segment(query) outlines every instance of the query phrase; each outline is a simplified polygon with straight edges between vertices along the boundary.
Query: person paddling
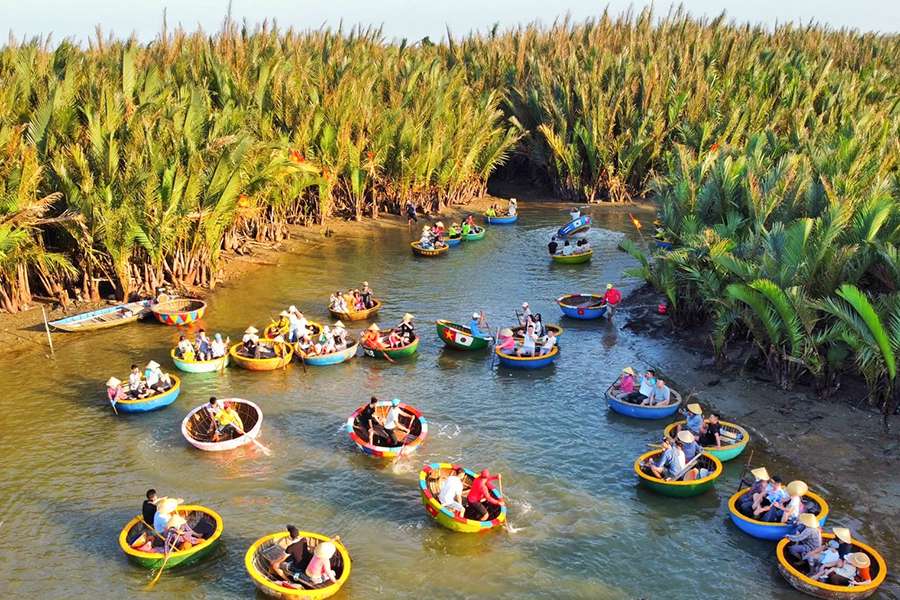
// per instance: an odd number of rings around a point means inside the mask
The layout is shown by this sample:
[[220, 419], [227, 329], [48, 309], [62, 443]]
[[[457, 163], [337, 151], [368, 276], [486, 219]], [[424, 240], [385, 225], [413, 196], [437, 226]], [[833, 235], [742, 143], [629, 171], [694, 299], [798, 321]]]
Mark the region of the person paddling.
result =
[[486, 468], [474, 480], [467, 497], [467, 501], [469, 509], [476, 513], [476, 520], [488, 520], [489, 516], [489, 512], [485, 504], [486, 503], [497, 506], [503, 505], [503, 501], [496, 498], [492, 492], [491, 483], [499, 478], [499, 476], [491, 475]]
[[483, 312], [474, 312], [468, 326], [471, 334], [474, 337], [489, 337], [489, 334], [482, 332], [481, 327], [486, 326]]
[[415, 329], [413, 323], [414, 316], [407, 312], [403, 317], [401, 323], [396, 328], [403, 340], [404, 344], [410, 344], [416, 337]]

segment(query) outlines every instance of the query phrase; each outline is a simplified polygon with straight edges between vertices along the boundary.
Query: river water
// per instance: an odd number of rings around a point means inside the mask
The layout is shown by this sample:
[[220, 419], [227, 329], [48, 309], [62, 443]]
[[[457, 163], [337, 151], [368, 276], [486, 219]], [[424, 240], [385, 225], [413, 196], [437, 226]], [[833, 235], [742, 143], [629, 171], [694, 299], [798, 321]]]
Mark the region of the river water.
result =
[[[290, 303], [323, 321], [328, 292], [367, 280], [386, 302], [379, 323], [391, 326], [406, 312], [414, 313], [423, 338], [416, 358], [396, 365], [361, 357], [341, 366], [254, 373], [232, 367], [222, 374], [183, 375], [183, 391], [174, 405], [151, 414], [115, 417], [106, 401], [103, 382], [113, 373], [123, 379], [130, 363], [155, 359], [171, 370], [168, 352], [178, 338], [176, 329], [144, 322], [93, 334], [59, 334], [55, 361], [33, 354], [0, 360], [0, 455], [0, 577], [5, 597], [57, 598], [75, 592], [101, 599], [140, 595], [151, 574], [128, 563], [117, 547], [118, 529], [137, 512], [147, 487], [215, 508], [226, 526], [218, 552], [199, 564], [165, 573], [149, 596], [176, 598], [247, 598], [256, 593], [243, 567], [244, 550], [257, 538], [293, 522], [302, 529], [341, 535], [353, 558], [352, 576], [337, 598], [692, 598], [801, 598], [777, 574], [772, 544], [748, 538], [728, 522], [726, 500], [738, 483], [741, 459], [728, 463], [715, 491], [686, 501], [661, 497], [636, 487], [632, 464], [663, 424], [632, 421], [607, 412], [601, 393], [626, 363], [638, 368], [648, 341], [606, 322], [563, 323], [562, 356], [555, 366], [533, 373], [492, 370], [489, 355], [444, 350], [431, 322], [440, 318], [464, 322], [473, 310], [484, 309], [493, 328], [512, 322], [514, 308], [527, 299], [550, 322], [560, 320], [553, 299], [563, 293], [598, 290], [608, 281], [618, 281], [631, 260], [615, 247], [629, 227], [627, 214], [594, 212], [594, 262], [579, 266], [551, 265], [544, 250], [548, 236], [567, 219], [559, 205], [527, 205], [516, 227], [491, 227], [485, 240], [455, 248], [443, 260], [413, 258], [406, 229], [379, 228], [305, 247], [222, 288], [211, 297], [204, 327], [237, 337], [249, 323], [260, 327]], [[438, 526], [424, 513], [416, 486], [421, 463], [446, 460], [503, 473], [511, 530], [481, 535], [456, 534]], [[424, 411], [431, 427], [428, 439], [413, 456], [385, 466], [356, 452], [342, 427], [348, 415], [371, 395], [400, 398]], [[185, 413], [211, 396], [250, 398], [264, 409], [261, 440], [274, 451], [270, 458], [248, 448], [223, 456], [196, 451], [181, 438], [180, 423]], [[834, 522], [847, 522], [848, 505], [833, 499]]]

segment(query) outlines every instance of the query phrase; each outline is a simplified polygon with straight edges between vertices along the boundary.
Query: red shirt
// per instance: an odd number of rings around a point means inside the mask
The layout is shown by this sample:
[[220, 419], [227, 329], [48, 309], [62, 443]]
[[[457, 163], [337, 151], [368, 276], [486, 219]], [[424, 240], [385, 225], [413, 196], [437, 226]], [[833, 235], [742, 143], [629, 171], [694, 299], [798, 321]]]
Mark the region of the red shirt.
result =
[[604, 300], [608, 303], [612, 305], [618, 304], [621, 300], [621, 293], [615, 287], [606, 291], [604, 295]]
[[468, 503], [481, 502], [487, 502], [493, 504], [499, 504], [499, 501], [496, 500], [491, 492], [488, 484], [497, 478], [495, 475], [488, 478], [484, 478], [479, 476], [473, 482], [468, 495], [467, 498]]

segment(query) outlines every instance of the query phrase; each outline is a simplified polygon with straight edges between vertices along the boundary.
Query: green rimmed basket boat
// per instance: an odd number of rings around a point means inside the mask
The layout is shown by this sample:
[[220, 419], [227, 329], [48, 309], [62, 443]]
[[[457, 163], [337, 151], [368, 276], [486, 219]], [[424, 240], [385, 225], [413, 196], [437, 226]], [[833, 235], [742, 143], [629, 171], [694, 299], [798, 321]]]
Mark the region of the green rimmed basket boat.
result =
[[487, 337], [473, 336], [469, 328], [446, 320], [439, 320], [435, 322], [438, 335], [446, 346], [459, 350], [474, 351], [486, 349], [490, 344], [493, 338]]
[[[742, 453], [750, 440], [750, 436], [748, 431], [742, 427], [736, 424], [719, 420], [720, 430], [720, 437], [732, 442], [719, 447], [713, 446], [703, 446], [703, 451], [707, 454], [711, 455], [724, 462], [734, 459]], [[668, 438], [674, 438], [675, 430], [679, 425], [683, 426], [686, 422], [682, 420], [673, 423], [667, 426], [664, 431], [664, 436]]]
[[478, 226], [474, 226], [474, 228], [467, 234], [463, 236], [466, 241], [476, 241], [481, 240], [485, 237], [486, 233], [486, 228]]
[[645, 487], [657, 493], [671, 497], [682, 498], [700, 495], [713, 487], [716, 480], [723, 473], [723, 466], [720, 460], [712, 456], [703, 453], [694, 466], [698, 468], [706, 468], [711, 472], [704, 478], [688, 481], [667, 481], [657, 478], [643, 469], [641, 465], [648, 460], [656, 459], [664, 450], [658, 449], [642, 454], [634, 463], [634, 470], [641, 484]]
[[418, 336], [411, 342], [405, 346], [397, 348], [388, 348], [387, 339], [392, 330], [383, 330], [380, 335], [380, 339], [382, 340], [383, 348], [373, 348], [361, 342], [360, 344], [366, 356], [376, 358], [385, 359], [385, 357], [395, 360], [405, 358], [411, 356], [417, 352], [420, 338]]
[[[223, 522], [221, 516], [210, 508], [198, 505], [183, 505], [178, 507], [177, 513], [184, 517], [190, 527], [199, 533], [209, 532], [200, 543], [187, 550], [181, 550], [170, 553], [166, 567], [172, 567], [193, 563], [209, 554], [217, 546], [223, 530]], [[136, 516], [126, 524], [119, 534], [118, 542], [120, 547], [130, 560], [147, 569], [156, 569], [162, 566], [166, 556], [162, 553], [140, 551], [130, 546], [141, 534], [151, 531], [143, 524], [141, 516]]]

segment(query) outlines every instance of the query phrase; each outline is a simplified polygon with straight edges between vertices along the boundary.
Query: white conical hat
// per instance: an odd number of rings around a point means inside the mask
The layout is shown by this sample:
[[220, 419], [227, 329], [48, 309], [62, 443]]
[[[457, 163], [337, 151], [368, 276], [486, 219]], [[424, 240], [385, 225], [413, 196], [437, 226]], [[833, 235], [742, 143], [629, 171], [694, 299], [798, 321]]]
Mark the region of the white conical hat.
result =
[[116, 387], [120, 385], [121, 381], [115, 377], [110, 377], [110, 379], [106, 382], [107, 387]]

